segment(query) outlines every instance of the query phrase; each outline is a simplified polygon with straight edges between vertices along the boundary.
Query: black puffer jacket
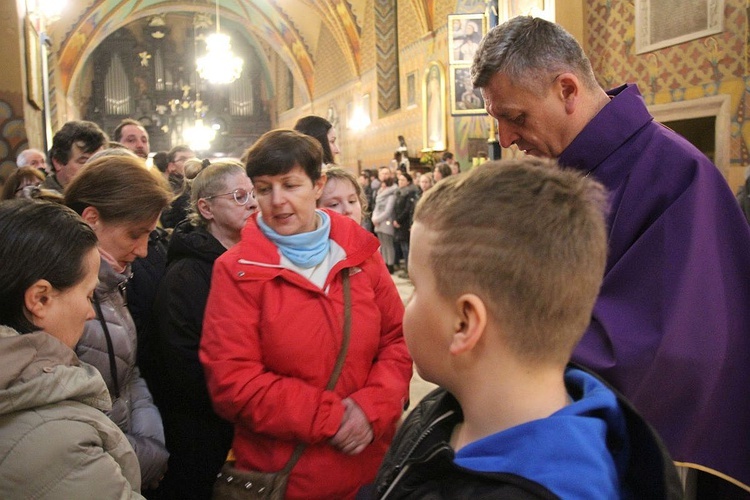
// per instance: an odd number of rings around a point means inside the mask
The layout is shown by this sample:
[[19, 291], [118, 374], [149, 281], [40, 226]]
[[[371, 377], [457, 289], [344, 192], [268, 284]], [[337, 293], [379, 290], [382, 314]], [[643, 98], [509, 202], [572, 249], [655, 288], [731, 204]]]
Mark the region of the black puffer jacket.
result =
[[[379, 499], [477, 499], [481, 500], [528, 499], [557, 499], [556, 495], [540, 484], [515, 474], [480, 472], [458, 466], [454, 461], [454, 451], [449, 445], [451, 434], [456, 425], [463, 420], [461, 409], [454, 397], [443, 389], [437, 389], [421, 401], [398, 431], [379, 471], [374, 485]], [[624, 482], [633, 499], [674, 500], [683, 498], [682, 488], [673, 462], [660, 439], [655, 432], [617, 391], [597, 377], [615, 393], [626, 420], [630, 451], [628, 464]], [[574, 366], [595, 377], [590, 371]]]
[[127, 305], [135, 325], [138, 339], [137, 365], [144, 366], [147, 362], [147, 357], [151, 349], [151, 341], [146, 332], [156, 292], [167, 267], [167, 250], [169, 235], [164, 229], [157, 228], [149, 234], [148, 253], [146, 257], [136, 259], [131, 266], [132, 275], [128, 281], [127, 288]]
[[394, 237], [395, 241], [404, 241], [408, 242], [410, 238], [410, 231], [413, 220], [414, 210], [421, 193], [418, 187], [413, 184], [398, 188], [396, 194], [396, 200], [394, 206], [394, 221], [398, 223], [398, 227], [394, 227]]
[[163, 417], [167, 447], [170, 451], [169, 468], [160, 488], [168, 498], [210, 498], [213, 482], [230, 449], [233, 432], [232, 425], [216, 416], [212, 408], [198, 354], [204, 311], [208, 295], [214, 261], [226, 250], [221, 243], [204, 229], [194, 227], [187, 221], [182, 221], [173, 232], [168, 251], [168, 268], [158, 290], [154, 303], [150, 333], [154, 342], [153, 361], [144, 373]]

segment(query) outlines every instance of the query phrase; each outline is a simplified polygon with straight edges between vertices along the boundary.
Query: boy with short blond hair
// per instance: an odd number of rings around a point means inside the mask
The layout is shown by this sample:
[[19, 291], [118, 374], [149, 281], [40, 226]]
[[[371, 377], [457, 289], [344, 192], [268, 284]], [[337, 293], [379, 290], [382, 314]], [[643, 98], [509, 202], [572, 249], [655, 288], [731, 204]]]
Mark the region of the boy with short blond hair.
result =
[[602, 278], [607, 257], [606, 192], [599, 183], [578, 174], [558, 169], [554, 161], [528, 157], [521, 160], [487, 163], [466, 174], [446, 179], [425, 194], [415, 210], [409, 271], [415, 288], [404, 316], [404, 336], [421, 377], [442, 386], [424, 399], [401, 426], [375, 482], [379, 498], [630, 498], [679, 498], [681, 492], [673, 465], [656, 435], [623, 400], [595, 376], [567, 365], [572, 352], [588, 325]]

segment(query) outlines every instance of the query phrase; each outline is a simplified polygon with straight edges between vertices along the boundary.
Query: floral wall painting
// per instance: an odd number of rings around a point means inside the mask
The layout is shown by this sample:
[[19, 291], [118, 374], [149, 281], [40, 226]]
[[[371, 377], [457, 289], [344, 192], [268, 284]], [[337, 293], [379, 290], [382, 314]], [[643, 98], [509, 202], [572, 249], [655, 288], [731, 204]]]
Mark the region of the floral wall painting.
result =
[[474, 88], [472, 82], [470, 74], [470, 65], [452, 65], [450, 72], [450, 88], [451, 110], [451, 115], [464, 115], [485, 114], [484, 103], [480, 90]]
[[429, 63], [424, 73], [423, 88], [423, 145], [424, 149], [435, 151], [445, 151], [447, 138], [446, 131], [446, 110], [445, 71], [440, 63], [434, 61]]
[[478, 48], [479, 43], [487, 31], [487, 26], [485, 14], [457, 14], [448, 16], [450, 63], [471, 63]]
[[635, 25], [636, 35], [636, 53], [640, 54], [695, 39], [723, 32], [724, 0], [635, 0], [635, 7], [636, 19]]

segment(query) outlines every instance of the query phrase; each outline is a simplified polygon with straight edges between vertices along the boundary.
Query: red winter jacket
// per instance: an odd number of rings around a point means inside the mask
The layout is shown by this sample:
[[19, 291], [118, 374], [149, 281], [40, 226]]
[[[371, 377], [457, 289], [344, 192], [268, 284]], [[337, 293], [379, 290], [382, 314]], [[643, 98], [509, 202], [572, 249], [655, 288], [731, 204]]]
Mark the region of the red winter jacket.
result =
[[[205, 368], [208, 386], [217, 413], [235, 424], [233, 448], [239, 468], [275, 472], [284, 466], [298, 442], [309, 444], [291, 474], [287, 494], [289, 498], [352, 498], [360, 487], [372, 481], [391, 441], [407, 395], [413, 367], [402, 336], [403, 304], [379, 253], [377, 239], [347, 218], [327, 210], [331, 218], [330, 238], [344, 249], [347, 257], [332, 268], [322, 290], [295, 272], [281, 267], [278, 249], [262, 234], [253, 215], [243, 230], [241, 241], [216, 261], [204, 320], [200, 357]], [[364, 411], [373, 429], [374, 441], [358, 456], [345, 455], [327, 442], [338, 431], [344, 413], [343, 398], [351, 397]], [[343, 305], [342, 272], [350, 272], [352, 304], [352, 334], [343, 370], [333, 391], [324, 390], [337, 358], [343, 335]]]

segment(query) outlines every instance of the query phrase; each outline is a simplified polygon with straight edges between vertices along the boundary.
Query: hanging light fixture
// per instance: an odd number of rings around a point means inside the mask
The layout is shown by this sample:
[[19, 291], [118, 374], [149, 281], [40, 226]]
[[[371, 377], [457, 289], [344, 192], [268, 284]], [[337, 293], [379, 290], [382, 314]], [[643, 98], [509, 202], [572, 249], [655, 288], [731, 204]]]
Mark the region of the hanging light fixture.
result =
[[206, 126], [201, 118], [196, 118], [193, 126], [183, 132], [183, 138], [193, 151], [200, 152], [206, 152], [210, 150], [211, 143], [215, 139], [216, 131], [211, 127]]
[[220, 32], [219, 0], [216, 0], [216, 33], [209, 35], [206, 39], [206, 54], [202, 57], [197, 59], [197, 69], [200, 77], [214, 84], [225, 84], [230, 83], [237, 79], [241, 74], [244, 62], [241, 58], [235, 56], [231, 50], [231, 42], [229, 36]]
[[[193, 108], [194, 116], [193, 126], [185, 129], [183, 132], [183, 140], [194, 152], [208, 152], [211, 147], [211, 142], [215, 139], [216, 131], [212, 128], [204, 125], [203, 118], [208, 108], [204, 105], [201, 99], [201, 84], [197, 74], [196, 74], [195, 83], [195, 100], [190, 104], [186, 101], [183, 102], [183, 109]], [[194, 23], [193, 28], [193, 33], [194, 51], [197, 51], [197, 40]], [[188, 86], [183, 97], [187, 97], [189, 90]], [[196, 73], [200, 72], [196, 64]]]

